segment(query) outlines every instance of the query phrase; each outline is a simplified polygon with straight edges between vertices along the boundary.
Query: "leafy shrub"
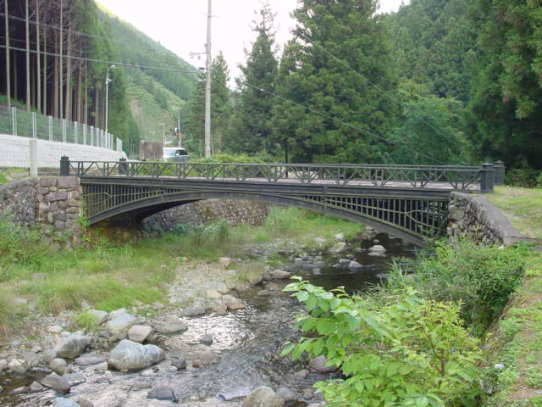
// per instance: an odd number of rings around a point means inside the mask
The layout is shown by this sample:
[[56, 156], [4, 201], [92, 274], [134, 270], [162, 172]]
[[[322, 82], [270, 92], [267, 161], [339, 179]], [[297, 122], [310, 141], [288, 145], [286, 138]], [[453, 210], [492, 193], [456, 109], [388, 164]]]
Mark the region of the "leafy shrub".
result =
[[537, 187], [542, 188], [542, 172], [541, 172], [537, 179]]
[[329, 292], [299, 280], [285, 287], [305, 306], [308, 313], [300, 317], [297, 323], [305, 335], [298, 344], [291, 344], [283, 351], [283, 355], [291, 354], [296, 360], [307, 353], [311, 356], [325, 356], [329, 365], [340, 369], [345, 378], [315, 384], [326, 400], [328, 406], [447, 406], [474, 405], [481, 392], [479, 383], [480, 371], [477, 364], [481, 356], [477, 339], [470, 336], [462, 325], [458, 305], [433, 301], [420, 296], [412, 289], [396, 291], [384, 302], [380, 297], [377, 302], [371, 297], [350, 297], [341, 290]]
[[44, 254], [48, 251], [48, 248], [43, 242], [38, 231], [26, 228], [13, 223], [12, 218], [8, 216], [0, 216], [0, 281], [7, 278], [8, 268], [14, 264], [33, 264], [41, 262]]
[[505, 183], [508, 185], [521, 187], [532, 188], [536, 187], [540, 182], [540, 177], [542, 177], [542, 174], [539, 174], [539, 171], [532, 169], [514, 169], [506, 172]]
[[510, 296], [519, 284], [524, 271], [526, 253], [523, 248], [515, 248], [503, 249], [496, 247], [484, 247], [476, 245], [469, 241], [466, 240], [451, 244], [442, 242], [436, 245], [434, 256], [420, 256], [410, 268], [417, 271], [413, 274], [407, 275], [403, 266], [396, 264], [389, 283], [393, 287], [415, 286], [425, 297], [441, 301], [451, 301], [461, 303], [461, 316], [476, 334], [481, 335], [494, 319], [500, 315]]
[[201, 158], [192, 160], [189, 162], [198, 163], [256, 163], [261, 164], [267, 162], [260, 157], [256, 156], [249, 156], [245, 154], [236, 154], [220, 153], [208, 158]]

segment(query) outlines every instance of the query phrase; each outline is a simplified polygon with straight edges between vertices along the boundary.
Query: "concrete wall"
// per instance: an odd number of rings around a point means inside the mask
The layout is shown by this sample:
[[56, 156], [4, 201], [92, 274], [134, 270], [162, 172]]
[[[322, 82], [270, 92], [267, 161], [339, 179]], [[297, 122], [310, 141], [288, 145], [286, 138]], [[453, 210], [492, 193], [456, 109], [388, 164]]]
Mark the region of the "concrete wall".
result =
[[[38, 167], [59, 167], [60, 157], [65, 154], [72, 160], [80, 160], [115, 161], [126, 157], [125, 153], [98, 147], [85, 145], [54, 142], [42, 140], [37, 140], [38, 152]], [[30, 138], [20, 137], [0, 134], [0, 167], [30, 167]]]

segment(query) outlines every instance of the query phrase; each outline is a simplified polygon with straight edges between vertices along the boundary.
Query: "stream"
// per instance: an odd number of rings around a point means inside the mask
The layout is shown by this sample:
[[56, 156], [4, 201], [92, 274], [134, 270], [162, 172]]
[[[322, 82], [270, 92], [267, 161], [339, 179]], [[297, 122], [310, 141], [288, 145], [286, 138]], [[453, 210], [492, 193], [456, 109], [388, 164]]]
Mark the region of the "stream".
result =
[[[101, 367], [72, 365], [70, 379], [78, 383], [71, 388], [70, 398], [82, 397], [94, 403], [94, 407], [168, 406], [175, 405], [170, 401], [148, 400], [149, 391], [158, 386], [172, 389], [183, 406], [240, 406], [241, 400], [257, 387], [265, 385], [274, 389], [285, 388], [292, 395], [286, 406], [302, 407], [320, 401], [312, 386], [317, 381], [333, 377], [333, 373], [318, 373], [299, 363], [280, 358], [280, 352], [286, 342], [296, 340], [298, 333], [294, 326], [295, 315], [302, 307], [281, 290], [288, 282], [284, 280], [270, 282], [238, 294], [247, 305], [245, 309], [220, 315], [214, 314], [191, 318], [180, 318], [189, 328], [184, 334], [169, 336], [159, 345], [166, 351], [167, 357], [165, 361], [141, 372], [127, 374], [106, 370]], [[348, 243], [348, 250], [339, 254], [317, 251], [299, 254], [285, 254], [287, 270], [315, 284], [329, 289], [344, 286], [349, 292], [362, 291], [370, 285], [379, 283], [389, 270], [393, 258], [415, 256], [415, 249], [379, 233], [376, 243], [387, 248], [385, 255], [370, 255], [366, 249], [376, 242], [354, 241]], [[53, 396], [53, 391], [10, 395], [13, 389], [28, 385], [40, 376], [38, 371], [33, 377], [19, 378], [0, 376], [0, 406], [10, 407], [35, 406], [49, 406]], [[176, 370], [171, 361], [177, 357], [193, 360], [199, 358], [216, 358], [216, 362], [195, 367], [190, 364], [186, 370]], [[213, 353], [198, 357], [200, 337], [210, 335], [214, 340], [207, 349]], [[348, 267], [352, 260], [362, 266], [352, 269]]]

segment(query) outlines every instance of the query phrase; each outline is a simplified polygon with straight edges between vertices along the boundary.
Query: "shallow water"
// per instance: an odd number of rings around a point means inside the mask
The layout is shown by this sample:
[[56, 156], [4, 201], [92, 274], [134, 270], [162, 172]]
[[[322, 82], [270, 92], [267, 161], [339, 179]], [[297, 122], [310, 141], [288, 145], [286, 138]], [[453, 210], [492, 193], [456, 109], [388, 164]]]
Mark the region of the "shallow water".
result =
[[[299, 394], [299, 403], [290, 405], [302, 406], [313, 400], [306, 392], [314, 382], [327, 379], [329, 375], [311, 373], [304, 378], [294, 374], [304, 366], [283, 359], [278, 356], [286, 343], [297, 339], [298, 333], [294, 326], [295, 314], [302, 309], [291, 297], [279, 291], [262, 290], [260, 286], [239, 295], [248, 305], [246, 309], [222, 315], [213, 314], [195, 318], [181, 318], [190, 328], [181, 335], [170, 336], [162, 345], [169, 357], [180, 354], [191, 360], [200, 338], [207, 333], [213, 337], [213, 343], [210, 347], [219, 358], [218, 363], [200, 368], [189, 368], [183, 371], [171, 372], [169, 360], [154, 368], [152, 372], [127, 374], [114, 372], [100, 373], [88, 368], [82, 369], [74, 365], [74, 371], [84, 377], [85, 382], [73, 388], [72, 393], [86, 398], [98, 406], [163, 406], [162, 402], [151, 402], [146, 398], [150, 388], [159, 385], [167, 385], [174, 389], [181, 402], [212, 400], [238, 400], [258, 386], [267, 385], [276, 388], [286, 386]], [[379, 283], [388, 271], [393, 258], [415, 256], [413, 248], [405, 247], [398, 241], [379, 234], [377, 238], [388, 250], [383, 257], [370, 256], [361, 242], [351, 242], [350, 246], [355, 250], [339, 255], [323, 256], [319, 261], [323, 267], [301, 270], [297, 273], [312, 283], [329, 289], [344, 286], [351, 292], [365, 289], [370, 285]], [[32, 379], [19, 378], [8, 383], [0, 376], [0, 386], [4, 387], [4, 392], [0, 394], [0, 406], [13, 407], [44, 405], [53, 396], [52, 391], [33, 395], [6, 396], [12, 389], [31, 383]], [[363, 266], [360, 271], [354, 272], [333, 267], [341, 258], [351, 256]], [[314, 261], [316, 254], [309, 254], [309, 262]], [[279, 288], [285, 285], [286, 281], [279, 284]]]

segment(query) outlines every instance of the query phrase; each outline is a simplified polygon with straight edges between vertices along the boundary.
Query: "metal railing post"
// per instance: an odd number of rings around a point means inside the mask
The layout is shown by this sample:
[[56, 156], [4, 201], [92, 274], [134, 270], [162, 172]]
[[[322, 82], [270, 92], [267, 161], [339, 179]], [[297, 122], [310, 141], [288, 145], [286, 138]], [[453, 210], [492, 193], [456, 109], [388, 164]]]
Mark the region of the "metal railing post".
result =
[[506, 169], [505, 165], [503, 161], [500, 160], [495, 163], [494, 168], [495, 166], [495, 184], [496, 186], [505, 184], [505, 177]]
[[17, 118], [16, 109], [17, 108], [13, 107], [11, 109], [12, 131], [12, 135], [14, 136], [17, 136]]
[[493, 192], [495, 170], [492, 164], [484, 163], [480, 171], [481, 175], [480, 184], [480, 193], [489, 193]]
[[60, 176], [69, 176], [70, 174], [70, 162], [69, 157], [66, 156], [62, 156], [60, 162]]
[[36, 113], [34, 112], [31, 113], [32, 131], [32, 138], [35, 139], [37, 138]]

